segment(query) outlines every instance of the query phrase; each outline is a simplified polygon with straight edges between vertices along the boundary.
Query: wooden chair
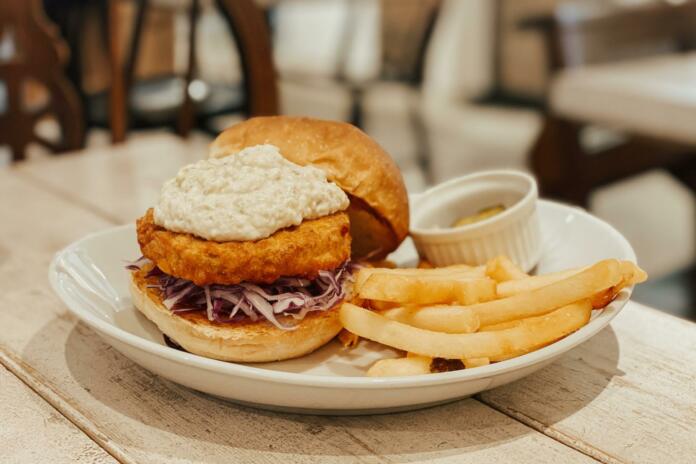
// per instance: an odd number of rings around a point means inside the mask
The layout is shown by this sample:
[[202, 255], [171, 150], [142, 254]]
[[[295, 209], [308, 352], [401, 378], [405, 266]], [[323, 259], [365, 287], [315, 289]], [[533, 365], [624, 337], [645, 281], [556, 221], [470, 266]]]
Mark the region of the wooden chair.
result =
[[[375, 81], [390, 81], [401, 82], [416, 87], [421, 85], [425, 55], [439, 11], [441, 4], [441, 0], [380, 0], [381, 14], [381, 70]], [[350, 87], [352, 96], [351, 123], [361, 128], [363, 118], [362, 97], [366, 87], [375, 82], [363, 82], [353, 83], [345, 74], [345, 69], [339, 69], [337, 80]], [[346, 50], [350, 45], [347, 41], [353, 38], [351, 34], [345, 34], [342, 49]], [[345, 68], [345, 55], [340, 65]]]
[[[6, 56], [0, 57], [0, 83], [4, 84], [5, 102], [0, 101], [0, 145], [9, 145], [14, 161], [25, 159], [26, 145], [36, 142], [57, 153], [81, 148], [85, 137], [83, 111], [77, 92], [63, 72], [68, 55], [68, 49], [58, 35], [55, 26], [48, 21], [43, 12], [41, 0], [0, 1], [0, 40], [5, 38], [14, 50]], [[37, 123], [48, 117], [53, 117], [60, 129], [60, 136], [56, 139], [49, 139], [36, 132]]]
[[[609, 7], [606, 2], [574, 2], [559, 9], [554, 16], [531, 18], [523, 23], [523, 27], [534, 28], [542, 33], [546, 46], [549, 64], [557, 74], [549, 94], [544, 127], [531, 154], [531, 164], [544, 194], [585, 206], [591, 191], [597, 187], [653, 168], [666, 168], [692, 188], [696, 188], [696, 132], [678, 128], [676, 121], [669, 121], [668, 111], [660, 124], [651, 123], [648, 117], [653, 109], [647, 104], [641, 112], [642, 100], [623, 96], [622, 103], [600, 110], [602, 92], [611, 96], [617, 86], [602, 87], [608, 76], [639, 78], [653, 68], [663, 66], [669, 74], [670, 65], [679, 74], [682, 59], [692, 60], [691, 55], [679, 54], [696, 48], [696, 2], [687, 2], [677, 6], [664, 4], [621, 10]], [[588, 152], [581, 142], [583, 129], [594, 124], [618, 128], [628, 135], [626, 142], [592, 153]], [[638, 42], [653, 44], [660, 47], [671, 46], [673, 51], [667, 58], [643, 58], [614, 63], [616, 51], [628, 51]], [[669, 109], [669, 103], [657, 92], [652, 101]], [[696, 122], [696, 106], [688, 117]], [[685, 91], [689, 90], [687, 79], [681, 79]], [[610, 63], [599, 66], [583, 66]], [[660, 79], [651, 79], [656, 84]]]
[[[225, 19], [238, 47], [243, 75], [243, 99], [232, 101], [220, 108], [209, 110], [197, 106], [188, 90], [197, 73], [196, 46], [197, 21], [200, 13], [200, 0], [191, 0], [188, 8], [190, 25], [188, 41], [189, 45], [188, 63], [184, 76], [182, 103], [173, 122], [179, 135], [186, 136], [193, 127], [205, 127], [207, 119], [227, 112], [240, 112], [248, 116], [269, 115], [278, 113], [278, 97], [275, 71], [272, 60], [270, 35], [263, 12], [255, 4], [253, 0], [215, 0], [217, 7]], [[136, 20], [130, 47], [122, 65], [114, 45], [110, 46], [110, 58], [112, 65], [112, 91], [110, 101], [110, 115], [112, 131], [112, 140], [116, 142], [124, 139], [127, 126], [129, 97], [134, 84], [134, 72], [143, 24], [143, 18], [150, 5], [150, 0], [136, 0], [137, 6]], [[119, 0], [109, 0], [113, 3]]]

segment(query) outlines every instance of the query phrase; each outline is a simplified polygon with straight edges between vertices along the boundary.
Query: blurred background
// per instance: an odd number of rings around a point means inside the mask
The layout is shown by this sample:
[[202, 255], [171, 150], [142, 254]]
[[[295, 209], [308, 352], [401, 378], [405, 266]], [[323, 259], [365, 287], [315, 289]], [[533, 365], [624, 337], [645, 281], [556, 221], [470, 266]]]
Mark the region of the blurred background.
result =
[[584, 207], [614, 225], [631, 241], [652, 282], [637, 289], [635, 299], [696, 320], [696, 213], [694, 199], [696, 167], [696, 2], [680, 0], [105, 0], [0, 0], [0, 167], [123, 142], [147, 144], [147, 138], [164, 131], [181, 137], [203, 157], [212, 138], [227, 126], [248, 116], [281, 113], [350, 121], [369, 133], [396, 159], [411, 193], [447, 179], [481, 169], [512, 168], [534, 172], [544, 195]]

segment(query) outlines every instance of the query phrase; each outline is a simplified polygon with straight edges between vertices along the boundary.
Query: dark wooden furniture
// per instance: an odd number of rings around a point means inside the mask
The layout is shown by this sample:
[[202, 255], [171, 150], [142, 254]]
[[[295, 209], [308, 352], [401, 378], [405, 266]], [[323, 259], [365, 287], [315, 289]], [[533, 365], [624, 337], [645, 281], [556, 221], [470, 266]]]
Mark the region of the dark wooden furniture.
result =
[[[441, 0], [380, 0], [381, 73], [376, 80], [395, 81], [406, 83], [415, 87], [419, 86], [422, 80], [425, 55], [441, 6]], [[363, 118], [363, 96], [366, 87], [375, 82], [352, 82], [346, 75], [347, 53], [355, 34], [361, 32], [351, 24], [352, 13], [347, 15], [346, 30], [351, 32], [343, 35], [340, 53], [340, 65], [336, 79], [351, 89], [351, 110], [350, 123], [362, 128]], [[424, 130], [419, 119], [419, 112], [415, 111], [412, 116], [415, 131], [419, 134], [417, 139], [422, 140], [421, 134]], [[349, 4], [349, 9], [360, 6]], [[420, 150], [425, 153], [425, 147]]]
[[[370, 86], [386, 81], [397, 82], [416, 87], [422, 82], [425, 56], [442, 4], [442, 0], [380, 0], [380, 8], [381, 63], [379, 75], [372, 79], [356, 82], [349, 77], [346, 70], [350, 46], [356, 35], [362, 31], [354, 24], [355, 9], [361, 7], [356, 3], [348, 2], [348, 9], [340, 46], [338, 51], [339, 63], [337, 74], [332, 77], [350, 91], [350, 111], [349, 122], [355, 126], [364, 128], [364, 95]], [[429, 177], [429, 164], [426, 132], [420, 111], [415, 106], [410, 109], [409, 120], [417, 146], [417, 161], [425, 173]], [[306, 76], [294, 76], [293, 78], [303, 80]]]
[[[627, 142], [590, 155], [583, 147], [580, 138], [583, 128], [594, 121], [571, 120], [558, 115], [549, 107], [546, 111], [544, 127], [531, 153], [531, 167], [537, 176], [542, 194], [586, 206], [590, 192], [597, 187], [647, 170], [660, 167], [668, 169], [692, 188], [696, 188], [696, 147], [648, 137], [638, 134], [630, 134]], [[538, 30], [544, 37], [549, 63], [554, 71], [590, 63], [610, 62], [627, 49], [639, 42], [660, 41], [673, 43], [680, 52], [694, 49], [696, 45], [696, 2], [687, 2], [679, 5], [659, 4], [627, 10], [609, 6], [609, 2], [585, 1], [566, 4], [551, 16], [529, 18], [521, 26]]]
[[[25, 159], [25, 151], [28, 144], [36, 142], [57, 153], [77, 149], [83, 145], [84, 131], [83, 111], [77, 92], [65, 75], [64, 68], [68, 55], [68, 50], [53, 24], [45, 17], [40, 0], [0, 1], [0, 39], [7, 38], [13, 50], [0, 58], [0, 83], [4, 88], [4, 98], [0, 94], [0, 145], [10, 145], [13, 161]], [[48, 117], [54, 118], [60, 130], [58, 137], [50, 139], [36, 132], [36, 124]]]
[[[180, 135], [186, 136], [194, 126], [204, 126], [208, 118], [227, 112], [235, 111], [250, 116], [276, 114], [278, 110], [278, 99], [275, 71], [272, 60], [270, 35], [263, 12], [255, 4], [252, 0], [216, 0], [215, 4], [227, 22], [239, 51], [243, 78], [243, 99], [208, 111], [197, 106], [188, 89], [197, 72], [196, 47], [196, 30], [200, 9], [200, 0], [191, 0], [188, 14], [190, 23], [188, 64], [184, 76], [181, 104], [174, 121], [171, 121]], [[150, 5], [148, 0], [136, 0], [137, 12], [130, 44], [125, 54], [118, 49], [119, 38], [111, 35], [109, 51], [111, 66], [112, 83], [110, 97], [109, 115], [113, 142], [124, 141], [128, 123], [128, 103], [134, 83], [134, 72], [143, 24], [143, 18]], [[118, 16], [111, 11], [109, 17], [112, 32], [118, 29], [113, 23]], [[126, 0], [109, 0], [111, 10], [115, 8], [117, 2]]]

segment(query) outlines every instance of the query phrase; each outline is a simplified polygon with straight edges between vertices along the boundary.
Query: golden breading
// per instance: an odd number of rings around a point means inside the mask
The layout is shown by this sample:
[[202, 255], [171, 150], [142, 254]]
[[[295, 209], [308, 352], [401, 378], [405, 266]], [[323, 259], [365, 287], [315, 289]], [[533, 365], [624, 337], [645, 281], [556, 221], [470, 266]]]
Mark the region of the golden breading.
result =
[[218, 242], [206, 240], [189, 234], [168, 231], [154, 223], [153, 210], [149, 209], [137, 222], [138, 241], [143, 255], [152, 261], [165, 273], [192, 281], [198, 285], [221, 284], [234, 284], [245, 281], [260, 283], [270, 283], [283, 276], [315, 277], [319, 270], [332, 270], [350, 258], [351, 244], [348, 214], [341, 212], [317, 219], [304, 221], [298, 226], [279, 230], [270, 237], [256, 241], [242, 241]]

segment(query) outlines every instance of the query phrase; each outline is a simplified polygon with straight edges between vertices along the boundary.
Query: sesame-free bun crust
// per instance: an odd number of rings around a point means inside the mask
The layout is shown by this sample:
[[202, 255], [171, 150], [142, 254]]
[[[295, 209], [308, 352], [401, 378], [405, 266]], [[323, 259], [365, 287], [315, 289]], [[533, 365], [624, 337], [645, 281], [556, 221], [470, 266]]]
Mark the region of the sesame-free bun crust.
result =
[[[131, 277], [130, 292], [134, 306], [159, 328], [162, 332], [188, 352], [206, 357], [224, 361], [243, 362], [266, 362], [284, 360], [302, 356], [310, 353], [327, 343], [341, 331], [338, 307], [325, 311], [310, 312], [299, 324], [295, 330], [280, 330], [265, 320], [256, 322], [250, 321], [225, 324], [212, 322], [200, 311], [174, 314], [162, 305], [158, 292], [147, 287], [141, 272], [132, 272]], [[279, 319], [288, 323], [295, 321], [288, 317]]]
[[299, 165], [313, 165], [325, 171], [329, 180], [334, 182], [348, 194], [351, 200], [351, 206], [348, 211], [350, 217], [352, 241], [352, 254], [354, 258], [372, 257], [381, 258], [395, 249], [407, 235], [409, 224], [408, 197], [400, 171], [389, 155], [371, 138], [355, 126], [343, 122], [322, 120], [304, 117], [273, 116], [253, 118], [232, 126], [221, 133], [211, 146], [210, 157], [219, 158], [235, 153], [244, 148], [261, 144], [271, 144], [277, 146], [284, 157]]

